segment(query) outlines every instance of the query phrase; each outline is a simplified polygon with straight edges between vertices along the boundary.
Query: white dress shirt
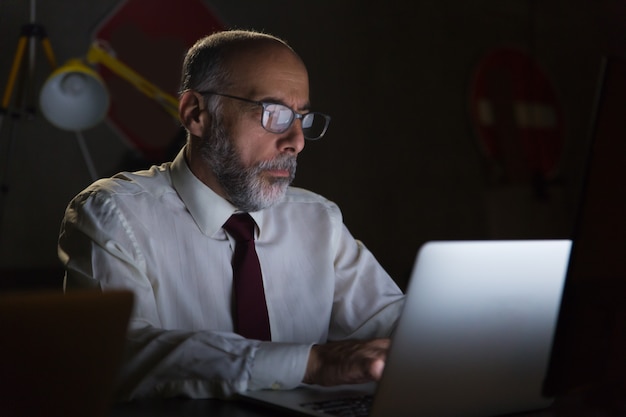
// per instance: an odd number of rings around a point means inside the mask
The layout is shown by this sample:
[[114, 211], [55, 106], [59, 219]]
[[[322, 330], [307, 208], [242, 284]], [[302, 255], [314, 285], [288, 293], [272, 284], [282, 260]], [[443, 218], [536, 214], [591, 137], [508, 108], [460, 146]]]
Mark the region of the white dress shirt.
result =
[[173, 162], [134, 173], [124, 173], [95, 182], [70, 202], [63, 221], [59, 241], [59, 255], [66, 267], [66, 289], [92, 287], [104, 290], [124, 288], [135, 292], [135, 305], [128, 333], [128, 350], [119, 387], [119, 399], [183, 395], [195, 398], [225, 396], [242, 391], [268, 388], [289, 389], [302, 383], [311, 344], [341, 339], [390, 336], [403, 304], [403, 293], [362, 243], [353, 238], [343, 223], [341, 212], [335, 204], [314, 193], [294, 187], [289, 188], [283, 200], [267, 209], [251, 214], [256, 223], [256, 248], [261, 265], [272, 336], [272, 342], [250, 340], [233, 333], [231, 256], [236, 242], [221, 228], [236, 208], [197, 179], [189, 169], [182, 150]]

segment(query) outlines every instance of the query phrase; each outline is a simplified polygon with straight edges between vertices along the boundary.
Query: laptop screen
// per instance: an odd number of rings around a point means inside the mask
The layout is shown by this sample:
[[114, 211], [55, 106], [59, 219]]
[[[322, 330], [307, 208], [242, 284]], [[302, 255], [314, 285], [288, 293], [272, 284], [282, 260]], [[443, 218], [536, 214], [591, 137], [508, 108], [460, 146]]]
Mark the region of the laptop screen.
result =
[[594, 112], [588, 163], [577, 220], [573, 235], [572, 253], [548, 372], [543, 393], [550, 396], [560, 396], [577, 389], [626, 381], [626, 285], [626, 182], [626, 61], [612, 57], [606, 59], [603, 63]]

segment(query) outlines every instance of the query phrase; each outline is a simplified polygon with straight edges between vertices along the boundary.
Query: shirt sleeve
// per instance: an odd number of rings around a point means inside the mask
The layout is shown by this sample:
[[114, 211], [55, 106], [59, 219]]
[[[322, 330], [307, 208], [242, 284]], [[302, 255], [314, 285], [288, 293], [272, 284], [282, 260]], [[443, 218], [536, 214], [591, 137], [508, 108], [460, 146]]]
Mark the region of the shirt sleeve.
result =
[[195, 398], [226, 397], [250, 389], [290, 389], [300, 384], [304, 375], [310, 346], [305, 344], [269, 343], [246, 339], [234, 333], [214, 331], [188, 331], [163, 328], [155, 301], [155, 287], [146, 273], [145, 260], [123, 213], [116, 207], [115, 202], [104, 193], [85, 192], [74, 199], [67, 208], [59, 238], [59, 256], [66, 268], [65, 289], [95, 288], [104, 291], [114, 288], [130, 289], [135, 295], [135, 304], [128, 331], [126, 353], [118, 386], [117, 400], [126, 400], [152, 396], [171, 397], [181, 395]]
[[404, 305], [404, 295], [393, 279], [388, 274], [362, 242], [354, 238], [343, 223], [340, 221], [336, 229], [334, 269], [335, 268], [335, 284], [332, 316], [330, 321], [329, 340], [354, 339], [363, 339], [379, 337], [390, 337], [396, 326]]

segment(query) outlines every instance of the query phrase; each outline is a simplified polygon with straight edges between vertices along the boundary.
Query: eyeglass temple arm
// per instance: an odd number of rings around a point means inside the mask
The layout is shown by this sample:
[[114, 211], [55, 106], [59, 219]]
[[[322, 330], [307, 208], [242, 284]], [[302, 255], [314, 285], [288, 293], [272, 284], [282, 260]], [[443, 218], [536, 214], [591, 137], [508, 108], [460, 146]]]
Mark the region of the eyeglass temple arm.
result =
[[173, 117], [178, 120], [178, 100], [171, 95], [165, 92], [141, 76], [128, 66], [112, 56], [96, 41], [92, 43], [87, 53], [86, 60], [91, 64], [102, 64], [116, 74], [134, 86], [145, 95], [154, 100], [159, 104]]

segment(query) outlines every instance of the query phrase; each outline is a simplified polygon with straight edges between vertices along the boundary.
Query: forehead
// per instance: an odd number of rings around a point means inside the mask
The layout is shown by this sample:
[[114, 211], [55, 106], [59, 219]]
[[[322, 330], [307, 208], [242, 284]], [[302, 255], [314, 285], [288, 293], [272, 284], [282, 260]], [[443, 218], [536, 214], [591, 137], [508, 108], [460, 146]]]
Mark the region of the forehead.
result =
[[279, 43], [265, 41], [250, 44], [231, 54], [228, 59], [231, 75], [230, 79], [232, 83], [233, 93], [242, 94], [249, 98], [260, 99], [266, 96], [295, 102], [302, 105], [309, 100], [309, 87], [307, 70], [300, 58], [291, 50]]

